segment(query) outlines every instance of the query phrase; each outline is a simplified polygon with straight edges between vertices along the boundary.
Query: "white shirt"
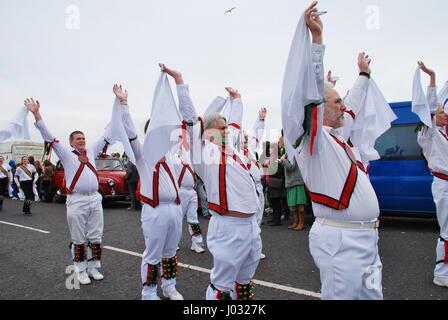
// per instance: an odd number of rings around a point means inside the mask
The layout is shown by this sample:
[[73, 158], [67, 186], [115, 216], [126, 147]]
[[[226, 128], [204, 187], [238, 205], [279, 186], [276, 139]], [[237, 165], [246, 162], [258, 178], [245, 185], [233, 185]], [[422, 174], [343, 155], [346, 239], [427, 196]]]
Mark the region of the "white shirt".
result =
[[[448, 175], [448, 138], [445, 127], [436, 127], [436, 118], [434, 115], [432, 122], [433, 126], [431, 128], [423, 126], [419, 132], [417, 140], [428, 163], [430, 170], [437, 173]], [[436, 87], [429, 87], [427, 97], [432, 114], [436, 111], [437, 105], [437, 98]]]
[[[193, 175], [182, 162], [183, 161], [193, 172], [193, 167], [189, 158], [189, 154], [183, 154], [182, 157], [178, 154], [176, 155], [177, 159], [177, 160], [174, 167], [176, 173], [176, 177], [178, 181], [180, 181], [180, 186], [181, 190], [183, 188], [190, 189], [194, 189], [196, 185], [195, 181], [195, 177]], [[182, 177], [181, 177], [182, 173], [183, 171], [184, 173]], [[181, 182], [180, 180], [181, 178], [182, 178]]]
[[[191, 144], [192, 159], [195, 160], [197, 151], [200, 155], [198, 162], [193, 161], [193, 165], [196, 173], [201, 177], [207, 191], [207, 199], [209, 203], [209, 208], [215, 213], [225, 214], [226, 211], [234, 211], [250, 215], [259, 212], [259, 204], [257, 192], [254, 180], [244, 161], [244, 156], [240, 154], [229, 145], [225, 158], [225, 164], [221, 164], [222, 157], [222, 147], [194, 135], [190, 133], [190, 138], [193, 140]], [[178, 85], [177, 89], [179, 100], [179, 109], [185, 120], [198, 120], [196, 111], [189, 95], [188, 85]], [[227, 123], [235, 123], [241, 127], [241, 123], [237, 121], [242, 115], [237, 112], [229, 117]], [[233, 158], [233, 153], [240, 160], [243, 166]], [[234, 141], [231, 136], [228, 141]], [[219, 206], [221, 212], [216, 211]], [[200, 126], [197, 122], [195, 126]], [[236, 118], [230, 118], [235, 115]]]
[[[175, 203], [177, 199], [176, 187], [178, 190], [178, 184], [174, 167], [175, 160], [172, 152], [168, 152], [166, 156], [166, 163], [174, 180], [174, 185], [169, 174], [163, 166], [159, 166], [158, 189], [158, 199], [160, 203]], [[143, 148], [141, 143], [137, 139], [131, 142], [131, 144], [136, 160], [136, 166], [139, 174], [141, 187], [140, 188], [140, 194], [151, 200], [155, 200], [153, 192], [155, 187], [153, 182], [156, 175], [156, 171], [151, 171], [143, 158]], [[122, 106], [122, 114], [123, 124], [127, 134], [130, 139], [133, 139], [137, 137], [136, 131], [129, 112], [129, 106]]]
[[[33, 179], [32, 175], [31, 177], [20, 167], [22, 166], [17, 166], [16, 169], [15, 173], [15, 177], [18, 177], [20, 182], [27, 181], [32, 181]], [[34, 166], [30, 164], [26, 165], [26, 167], [31, 174], [36, 173], [36, 170]]]
[[[72, 151], [75, 149], [63, 147], [58, 141], [54, 143], [54, 150], [61, 162], [64, 168], [64, 175], [66, 183], [66, 187], [69, 188], [77, 171], [81, 165], [77, 155]], [[99, 188], [98, 179], [94, 172], [85, 166], [73, 190], [73, 193], [88, 193], [98, 191]], [[87, 147], [87, 157], [92, 165], [96, 170], [95, 160], [97, 156], [101, 154], [102, 150], [109, 140], [108, 138], [103, 137], [91, 146]], [[57, 139], [51, 134], [42, 119], [34, 124], [40, 132], [43, 138], [47, 142], [51, 142]]]
[[[296, 158], [306, 185], [310, 192], [327, 196], [336, 200], [340, 200], [352, 163], [343, 147], [340, 146], [330, 134], [334, 135], [341, 141], [346, 143], [345, 139], [340, 135], [340, 130], [335, 130], [323, 126], [323, 112], [324, 104], [318, 105], [318, 130], [315, 142], [313, 155], [311, 155], [310, 148], [310, 137], [305, 138], [296, 150]], [[357, 179], [349, 201], [348, 208], [341, 210], [337, 210], [319, 203], [313, 202], [313, 212], [316, 217], [352, 222], [368, 222], [377, 220], [379, 213], [379, 205], [376, 195], [368, 177], [361, 169], [357, 168]], [[313, 51], [316, 74], [317, 81], [323, 81], [324, 77], [323, 68], [323, 56], [324, 46], [315, 46]], [[358, 156], [356, 160], [360, 160]]]
[[6, 178], [10, 178], [9, 177], [10, 168], [8, 164], [4, 163], [0, 166], [4, 169], [5, 172], [6, 170], [7, 175], [4, 174], [2, 170], [0, 170], [0, 179]]

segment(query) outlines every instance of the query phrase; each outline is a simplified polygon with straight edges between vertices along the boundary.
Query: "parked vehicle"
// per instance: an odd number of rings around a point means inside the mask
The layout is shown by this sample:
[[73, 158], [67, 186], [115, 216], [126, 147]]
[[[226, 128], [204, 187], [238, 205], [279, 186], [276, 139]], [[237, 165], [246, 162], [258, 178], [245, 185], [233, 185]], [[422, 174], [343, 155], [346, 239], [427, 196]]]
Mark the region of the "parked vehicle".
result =
[[[113, 158], [109, 156], [101, 156], [94, 160], [96, 166], [99, 178], [99, 190], [98, 190], [103, 197], [103, 201], [126, 200], [129, 196], [129, 190], [125, 178], [126, 172], [125, 167], [121, 159]], [[66, 184], [64, 176], [64, 169], [61, 162], [58, 161], [55, 172], [53, 176], [53, 181], [52, 185], [54, 194], [54, 198], [56, 202], [65, 202], [66, 195], [64, 191]]]
[[381, 160], [372, 162], [369, 173], [370, 179], [378, 197], [381, 212], [412, 213], [419, 213], [431, 215], [435, 215], [436, 211], [431, 190], [431, 186], [433, 178], [428, 168], [420, 147], [417, 142], [417, 135], [416, 128], [420, 121], [418, 116], [411, 112], [411, 102], [402, 102], [398, 103], [392, 103], [391, 106], [398, 118], [392, 125], [392, 128], [377, 140], [375, 147], [381, 156]]

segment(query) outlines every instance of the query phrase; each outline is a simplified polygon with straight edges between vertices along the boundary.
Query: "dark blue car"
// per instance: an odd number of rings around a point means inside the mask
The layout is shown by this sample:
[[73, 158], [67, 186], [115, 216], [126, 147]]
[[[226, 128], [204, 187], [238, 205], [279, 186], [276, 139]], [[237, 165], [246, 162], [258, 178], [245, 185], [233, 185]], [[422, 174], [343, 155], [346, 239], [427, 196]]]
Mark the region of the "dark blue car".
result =
[[411, 111], [411, 102], [402, 102], [398, 103], [392, 103], [391, 106], [398, 118], [392, 125], [392, 128], [377, 140], [375, 147], [381, 156], [381, 160], [371, 162], [370, 179], [378, 197], [381, 213], [419, 213], [431, 215], [435, 215], [436, 210], [432, 195], [431, 188], [433, 178], [422, 155], [421, 149], [417, 142], [417, 134], [415, 130], [420, 121], [416, 115]]

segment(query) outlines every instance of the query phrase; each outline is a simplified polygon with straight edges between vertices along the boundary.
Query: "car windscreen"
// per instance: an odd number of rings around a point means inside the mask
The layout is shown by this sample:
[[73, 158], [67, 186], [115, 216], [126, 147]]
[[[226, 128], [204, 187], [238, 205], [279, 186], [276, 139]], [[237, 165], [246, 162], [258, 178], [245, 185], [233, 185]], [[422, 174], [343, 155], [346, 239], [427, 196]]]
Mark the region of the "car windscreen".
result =
[[116, 159], [96, 159], [95, 162], [97, 170], [114, 171], [120, 171], [125, 170], [121, 161]]
[[416, 130], [417, 124], [408, 124], [404, 125], [395, 125], [376, 141], [375, 148], [379, 153], [381, 157], [381, 160], [387, 161], [398, 160], [423, 160], [422, 152], [420, 147], [417, 142], [417, 134]]

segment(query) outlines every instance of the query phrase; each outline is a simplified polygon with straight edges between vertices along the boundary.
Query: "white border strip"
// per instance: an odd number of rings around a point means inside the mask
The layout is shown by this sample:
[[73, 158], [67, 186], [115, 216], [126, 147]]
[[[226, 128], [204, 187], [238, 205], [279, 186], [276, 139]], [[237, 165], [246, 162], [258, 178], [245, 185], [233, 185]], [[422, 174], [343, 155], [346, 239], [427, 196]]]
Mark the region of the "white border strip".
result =
[[0, 221], [0, 224], [4, 224], [13, 226], [18, 227], [25, 229], [34, 231], [46, 234], [50, 234], [50, 232], [48, 231], [43, 230], [25, 226], [11, 223], [3, 221]]
[[[254, 283], [261, 286], [283, 291], [292, 293], [311, 297], [320, 299], [322, 296], [318, 293], [310, 291], [300, 289], [286, 286], [264, 281], [258, 280], [254, 280]], [[142, 258], [143, 255], [135, 252], [130, 251], [109, 246], [105, 246], [102, 248], [126, 254], [133, 256]], [[210, 274], [211, 270], [204, 268], [186, 264], [179, 263], [178, 265], [183, 268], [205, 273]]]

